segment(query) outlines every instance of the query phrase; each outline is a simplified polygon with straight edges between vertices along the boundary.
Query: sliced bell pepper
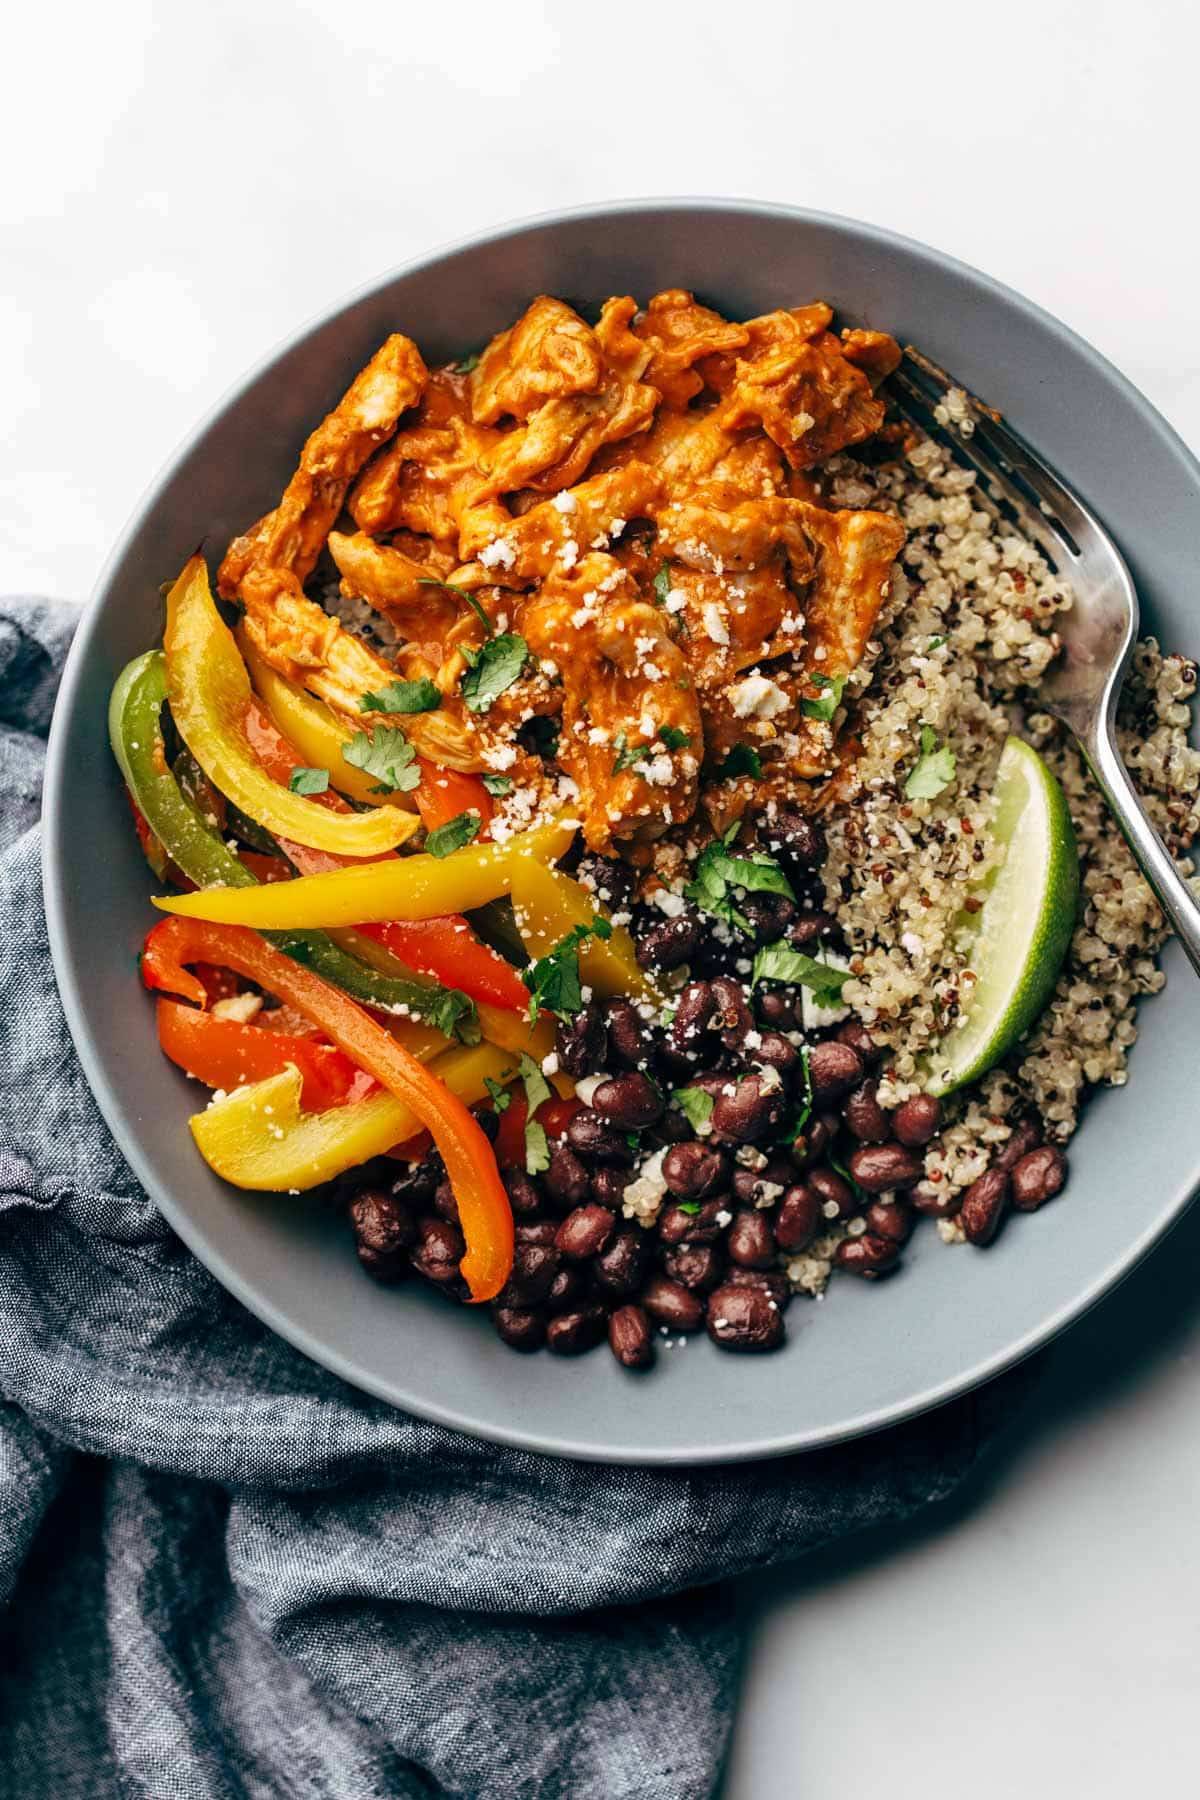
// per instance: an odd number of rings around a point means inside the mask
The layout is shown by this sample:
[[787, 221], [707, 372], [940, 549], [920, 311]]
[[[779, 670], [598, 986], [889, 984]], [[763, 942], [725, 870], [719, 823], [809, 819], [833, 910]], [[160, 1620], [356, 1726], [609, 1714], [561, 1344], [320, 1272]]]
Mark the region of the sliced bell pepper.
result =
[[440, 767], [421, 757], [421, 782], [413, 794], [422, 823], [427, 831], [435, 830], [466, 812], [477, 811], [481, 822], [481, 835], [485, 835], [494, 813], [492, 801], [479, 776]]
[[[528, 1118], [528, 1106], [524, 1094], [516, 1089], [509, 1089], [509, 1102], [500, 1115], [499, 1125], [493, 1146], [500, 1168], [526, 1168], [525, 1126]], [[548, 1139], [553, 1141], [562, 1137], [570, 1120], [582, 1107], [582, 1101], [557, 1097], [542, 1102], [534, 1117], [545, 1131]]]
[[[589, 892], [570, 877], [524, 854], [513, 867], [510, 889], [516, 923], [532, 961], [546, 955], [578, 925], [591, 923], [598, 913], [607, 919], [608, 915]], [[580, 971], [584, 981], [602, 996], [629, 995], [660, 1004], [662, 999], [637, 963], [632, 938], [625, 927], [614, 925], [609, 938], [590, 937], [578, 950]]]
[[[423, 1125], [431, 1132], [454, 1190], [467, 1249], [460, 1268], [475, 1301], [491, 1300], [507, 1280], [513, 1256], [513, 1224], [511, 1210], [488, 1139], [461, 1100], [353, 1001], [252, 931], [175, 918], [160, 925], [159, 948], [179, 965], [197, 961], [217, 962], [233, 969], [303, 1012], [326, 1036], [405, 1107], [412, 1123], [398, 1127], [393, 1116], [387, 1143], [397, 1143]], [[512, 1066], [509, 1054], [482, 1055], [489, 1068]], [[301, 1083], [298, 1073], [293, 1079], [297, 1108]], [[376, 1106], [370, 1098], [356, 1105]], [[242, 1100], [247, 1089], [230, 1100]]]
[[527, 861], [552, 861], [566, 853], [574, 835], [574, 825], [556, 822], [513, 837], [504, 844], [471, 845], [443, 858], [420, 854], [356, 865], [242, 894], [215, 889], [183, 897], [156, 897], [153, 903], [162, 910], [216, 922], [246, 924], [262, 929], [353, 926], [369, 922], [423, 919], [451, 912], [465, 912], [509, 892], [515, 867]]
[[[406, 1158], [420, 1137], [418, 1115], [390, 1092], [378, 1090], [363, 1100], [317, 1112], [302, 1111], [302, 1078], [294, 1066], [255, 1085], [237, 1089], [190, 1119], [190, 1128], [201, 1154], [216, 1173], [240, 1188], [262, 1191], [305, 1191], [402, 1144]], [[514, 1073], [510, 1059], [490, 1045], [447, 1051], [426, 1073], [443, 1087], [447, 1101], [472, 1118], [466, 1107], [487, 1095], [486, 1080], [504, 1081]], [[496, 1279], [504, 1257], [493, 1257], [486, 1279], [472, 1259], [472, 1227], [468, 1227], [461, 1198], [458, 1205], [469, 1250], [460, 1267], [478, 1301], [492, 1296], [480, 1290]]]
[[311, 1038], [218, 1017], [209, 1012], [174, 1001], [159, 999], [156, 1011], [159, 1045], [168, 1058], [209, 1088], [232, 1090], [279, 1073], [290, 1064], [299, 1071], [303, 1084], [302, 1101], [307, 1110], [322, 1111], [364, 1098], [379, 1085], [334, 1046]]
[[284, 739], [299, 752], [299, 761], [306, 766], [328, 769], [331, 786], [351, 799], [375, 807], [382, 805], [414, 812], [415, 794], [400, 792], [379, 794], [374, 779], [345, 761], [343, 751], [352, 734], [323, 702], [299, 688], [269, 666], [252, 648], [243, 630], [234, 634], [262, 705]]
[[220, 617], [210, 591], [205, 563], [198, 555], [190, 559], [168, 596], [164, 638], [168, 693], [177, 729], [201, 767], [222, 793], [253, 820], [278, 836], [347, 855], [365, 856], [394, 847], [412, 832], [409, 817], [396, 809], [382, 808], [340, 816], [275, 783], [261, 768], [246, 739], [242, 721], [253, 690], [232, 633]]

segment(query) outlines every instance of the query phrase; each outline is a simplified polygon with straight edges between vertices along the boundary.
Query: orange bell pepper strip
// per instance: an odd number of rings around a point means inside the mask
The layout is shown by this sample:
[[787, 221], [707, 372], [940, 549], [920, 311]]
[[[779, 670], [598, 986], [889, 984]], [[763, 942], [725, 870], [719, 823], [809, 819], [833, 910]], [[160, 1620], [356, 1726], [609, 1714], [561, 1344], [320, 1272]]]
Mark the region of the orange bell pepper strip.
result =
[[431, 1133], [453, 1187], [467, 1249], [460, 1268], [475, 1302], [494, 1299], [511, 1271], [514, 1241], [512, 1212], [490, 1143], [469, 1109], [355, 1002], [249, 930], [175, 918], [163, 922], [152, 935], [160, 961], [173, 960], [176, 967], [200, 960], [228, 966], [298, 1009], [363, 1070], [368, 1072]]
[[379, 1086], [336, 1047], [315, 1039], [217, 1016], [181, 1002], [159, 999], [156, 1011], [159, 1046], [168, 1058], [209, 1088], [229, 1090], [279, 1073], [291, 1063], [302, 1076], [302, 1102], [306, 1110], [322, 1111], [365, 1097]]
[[485, 838], [494, 813], [492, 801], [480, 777], [472, 774], [445, 769], [420, 757], [421, 780], [413, 795], [421, 821], [427, 831], [431, 832], [448, 823], [464, 812], [475, 811], [481, 817], [480, 836]]

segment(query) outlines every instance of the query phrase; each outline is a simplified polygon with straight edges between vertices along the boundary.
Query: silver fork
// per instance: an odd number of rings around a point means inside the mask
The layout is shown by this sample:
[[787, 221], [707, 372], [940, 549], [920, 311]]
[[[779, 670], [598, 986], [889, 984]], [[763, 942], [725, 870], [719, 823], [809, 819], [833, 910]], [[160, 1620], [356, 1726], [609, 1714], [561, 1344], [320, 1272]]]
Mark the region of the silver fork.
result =
[[[1020, 436], [911, 345], [889, 384], [897, 412], [937, 439], [956, 460], [972, 468], [990, 501], [1039, 547], [1057, 574], [1071, 587], [1075, 604], [1057, 620], [1063, 650], [1041, 680], [1040, 704], [1070, 728], [1133, 854], [1195, 970], [1200, 974], [1200, 906], [1147, 814], [1119, 752], [1115, 732], [1117, 703], [1138, 631], [1139, 608], [1136, 591], [1121, 553], [1099, 520]], [[973, 428], [968, 435], [935, 419], [934, 410], [954, 389], [962, 393]]]

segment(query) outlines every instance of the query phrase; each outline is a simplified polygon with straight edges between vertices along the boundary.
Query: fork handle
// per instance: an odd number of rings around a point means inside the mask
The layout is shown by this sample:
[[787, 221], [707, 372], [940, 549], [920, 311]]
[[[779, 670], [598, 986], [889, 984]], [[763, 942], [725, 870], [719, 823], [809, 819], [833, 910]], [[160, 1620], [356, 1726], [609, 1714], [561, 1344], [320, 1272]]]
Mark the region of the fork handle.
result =
[[1163, 840], [1148, 815], [1116, 745], [1110, 728], [1080, 739], [1082, 752], [1106, 799], [1139, 866], [1171, 926], [1181, 942], [1193, 969], [1200, 975], [1200, 902], [1176, 868]]

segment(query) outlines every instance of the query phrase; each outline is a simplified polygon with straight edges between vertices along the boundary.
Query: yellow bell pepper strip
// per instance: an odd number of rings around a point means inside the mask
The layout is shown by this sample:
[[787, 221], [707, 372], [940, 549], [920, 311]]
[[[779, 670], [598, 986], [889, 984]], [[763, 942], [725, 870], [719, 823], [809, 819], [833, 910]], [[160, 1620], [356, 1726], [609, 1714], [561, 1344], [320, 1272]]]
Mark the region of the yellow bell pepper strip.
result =
[[[589, 892], [570, 877], [524, 854], [513, 867], [510, 892], [517, 925], [532, 962], [549, 954], [577, 927], [590, 926], [598, 915], [608, 921], [608, 915]], [[577, 951], [581, 978], [601, 996], [628, 995], [662, 1005], [662, 997], [637, 964], [632, 938], [624, 927], [613, 925], [608, 937], [590, 936], [580, 944]]]
[[[260, 1191], [306, 1191], [411, 1139], [421, 1126], [417, 1115], [390, 1092], [378, 1091], [366, 1098], [319, 1112], [302, 1112], [302, 1078], [295, 1066], [254, 1085], [238, 1088], [188, 1121], [195, 1141], [207, 1164], [224, 1179], [241, 1188]], [[488, 1080], [500, 1083], [516, 1074], [513, 1059], [491, 1046], [481, 1045], [469, 1050], [450, 1050], [429, 1069], [456, 1104], [466, 1107], [486, 1097]], [[468, 1275], [470, 1248], [461, 1268]], [[489, 1297], [471, 1288], [476, 1299]]]
[[267, 664], [252, 648], [243, 630], [234, 634], [259, 698], [281, 735], [296, 749], [300, 765], [328, 769], [331, 786], [354, 801], [377, 807], [382, 805], [413, 812], [416, 802], [414, 794], [399, 791], [378, 794], [374, 779], [345, 761], [343, 751], [353, 735], [323, 702], [294, 685]]
[[[160, 927], [178, 964], [201, 961], [228, 966], [296, 1008], [407, 1109], [407, 1116], [387, 1142], [393, 1144], [424, 1126], [431, 1133], [453, 1187], [467, 1249], [460, 1268], [475, 1301], [491, 1300], [505, 1283], [512, 1266], [514, 1237], [511, 1208], [489, 1141], [461, 1099], [353, 1001], [251, 931], [236, 927], [215, 927], [203, 921], [175, 919]], [[499, 1052], [505, 1069], [512, 1058]]]
[[417, 854], [344, 868], [246, 892], [212, 889], [187, 896], [155, 897], [154, 904], [164, 911], [214, 922], [242, 924], [269, 930], [349, 926], [393, 920], [419, 919], [467, 911], [509, 892], [514, 869], [526, 860], [555, 861], [567, 851], [575, 833], [573, 824], [555, 822], [515, 836], [503, 844], [474, 844], [443, 858]]
[[275, 835], [348, 856], [370, 856], [394, 847], [412, 832], [408, 816], [388, 807], [351, 815], [337, 814], [275, 783], [260, 766], [247, 741], [242, 722], [253, 691], [233, 635], [218, 615], [202, 557], [191, 558], [168, 595], [164, 638], [168, 694], [175, 723], [183, 739], [209, 778], [242, 812]]

